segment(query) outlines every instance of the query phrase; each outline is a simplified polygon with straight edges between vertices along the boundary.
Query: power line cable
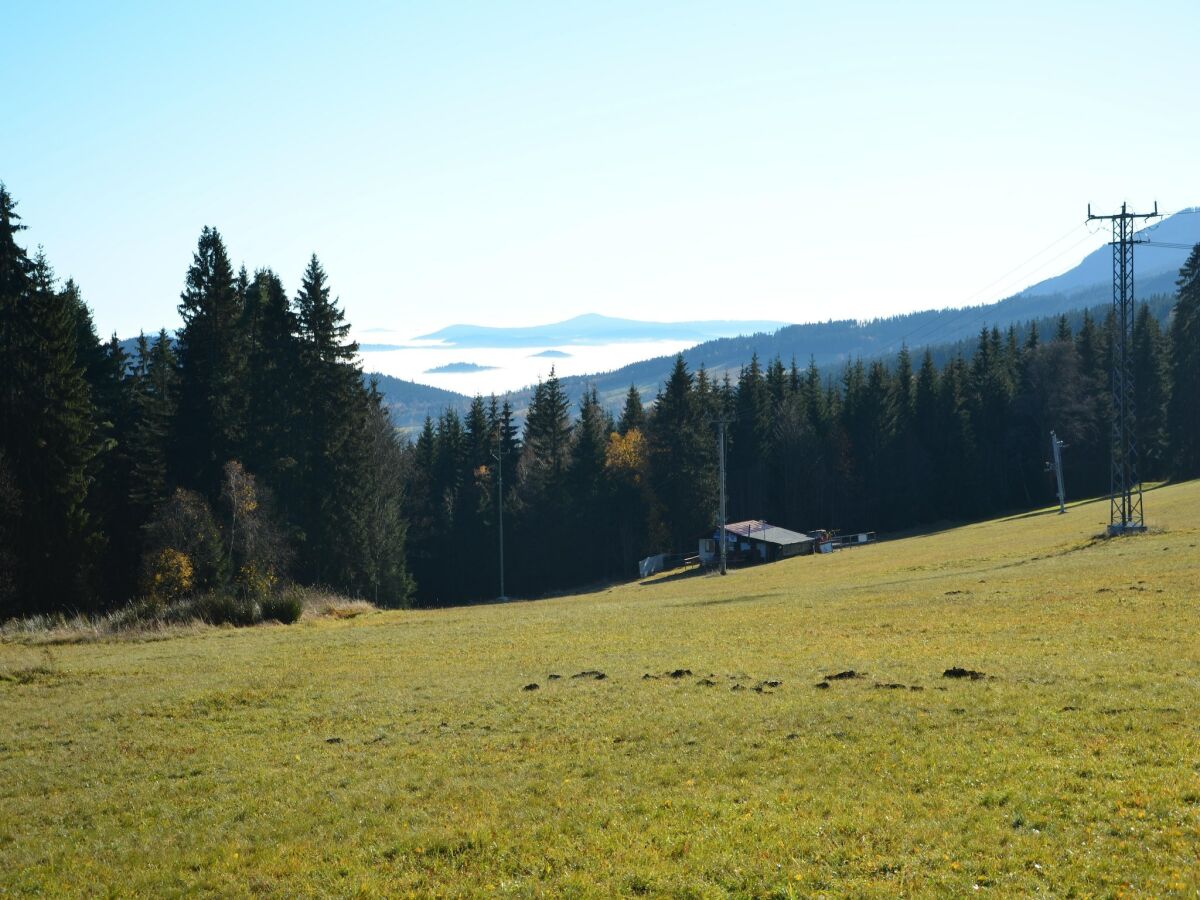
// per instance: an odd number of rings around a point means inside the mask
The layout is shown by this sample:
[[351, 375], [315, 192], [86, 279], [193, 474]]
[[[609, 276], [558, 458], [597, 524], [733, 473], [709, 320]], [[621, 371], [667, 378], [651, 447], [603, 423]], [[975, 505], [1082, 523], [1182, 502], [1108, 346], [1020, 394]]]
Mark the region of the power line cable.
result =
[[[880, 351], [881, 355], [890, 353], [897, 347], [905, 343], [925, 331], [922, 341], [926, 344], [935, 343], [937, 337], [947, 341], [949, 335], [965, 325], [986, 317], [993, 311], [994, 303], [961, 308], [948, 319], [935, 317], [915, 328], [898, 340], [893, 342]], [[1028, 277], [1040, 271], [1094, 237], [1098, 232], [1089, 229], [1088, 233], [1074, 243], [1027, 272], [1022, 277]], [[1024, 263], [992, 283], [992, 285], [1004, 282], [1008, 277], [1076, 231], [1081, 226], [1077, 225], [1065, 235]], [[977, 291], [974, 297], [983, 291]], [[964, 321], [967, 316], [972, 317]]]

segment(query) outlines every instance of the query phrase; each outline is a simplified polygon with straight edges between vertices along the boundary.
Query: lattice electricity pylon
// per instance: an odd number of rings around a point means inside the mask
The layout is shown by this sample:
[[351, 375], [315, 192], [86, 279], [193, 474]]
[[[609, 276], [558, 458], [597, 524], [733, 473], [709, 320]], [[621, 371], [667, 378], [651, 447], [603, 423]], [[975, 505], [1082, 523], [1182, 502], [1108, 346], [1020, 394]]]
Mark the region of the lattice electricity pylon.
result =
[[1088, 220], [1111, 220], [1113, 233], [1113, 311], [1115, 330], [1112, 336], [1112, 406], [1109, 535], [1145, 531], [1141, 482], [1138, 474], [1134, 400], [1132, 337], [1136, 306], [1134, 296], [1134, 244], [1139, 243], [1134, 234], [1134, 220], [1158, 217], [1156, 202], [1153, 213], [1143, 214], [1129, 212], [1124, 202], [1120, 213], [1108, 215], [1093, 215], [1088, 206]]

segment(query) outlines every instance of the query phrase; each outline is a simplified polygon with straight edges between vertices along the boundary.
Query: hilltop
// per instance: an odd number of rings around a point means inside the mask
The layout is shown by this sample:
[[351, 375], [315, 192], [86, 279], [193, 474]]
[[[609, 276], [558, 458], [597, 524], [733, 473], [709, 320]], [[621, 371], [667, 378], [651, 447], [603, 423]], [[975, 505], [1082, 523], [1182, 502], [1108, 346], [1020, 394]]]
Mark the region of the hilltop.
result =
[[205, 630], [168, 640], [43, 646], [0, 641], [0, 893], [218, 893], [429, 895], [473, 889], [521, 895], [962, 895], [992, 889], [1006, 895], [1093, 893], [1165, 896], [1200, 888], [1200, 785], [1194, 765], [1200, 705], [1200, 611], [1194, 601], [1200, 481], [1147, 493], [1148, 535], [1104, 541], [1107, 501], [1075, 504], [1064, 517], [1049, 510], [887, 541], [872, 547], [704, 577], [677, 574], [534, 602], [374, 614], [288, 626]]

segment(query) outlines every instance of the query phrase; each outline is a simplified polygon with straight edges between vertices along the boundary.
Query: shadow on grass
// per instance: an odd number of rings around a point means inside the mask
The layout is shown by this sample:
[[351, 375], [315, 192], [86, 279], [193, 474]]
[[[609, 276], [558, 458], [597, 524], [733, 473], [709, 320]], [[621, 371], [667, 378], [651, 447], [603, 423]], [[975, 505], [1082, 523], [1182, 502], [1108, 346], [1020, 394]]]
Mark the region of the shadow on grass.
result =
[[744, 596], [710, 599], [712, 600], [702, 600], [671, 604], [669, 605], [674, 608], [685, 607], [703, 607], [736, 604], [771, 598], [777, 596], [773, 594], [757, 594]]
[[704, 573], [702, 568], [696, 567], [678, 571], [672, 574], [661, 578], [653, 576], [639, 581], [638, 585], [649, 586], [671, 583], [677, 581], [690, 578], [694, 578]]

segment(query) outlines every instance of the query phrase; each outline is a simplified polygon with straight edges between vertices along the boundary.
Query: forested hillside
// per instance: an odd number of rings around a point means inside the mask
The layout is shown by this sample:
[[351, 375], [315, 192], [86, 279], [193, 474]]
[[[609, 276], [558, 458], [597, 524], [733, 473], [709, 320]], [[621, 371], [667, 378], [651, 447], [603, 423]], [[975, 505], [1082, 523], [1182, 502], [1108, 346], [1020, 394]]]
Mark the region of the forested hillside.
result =
[[[141, 337], [128, 354], [117, 339], [100, 342], [79, 285], [58, 282], [44, 253], [30, 257], [16, 240], [22, 227], [11, 197], [0, 187], [0, 499], [0, 618], [31, 612], [113, 609], [131, 601], [159, 609], [188, 596], [218, 597], [230, 620], [253, 619], [291, 582], [325, 585], [382, 603], [452, 603], [494, 596], [498, 590], [499, 505], [503, 501], [508, 593], [528, 596], [600, 579], [629, 577], [637, 558], [654, 552], [691, 550], [715, 520], [717, 418], [730, 418], [728, 482], [731, 518], [764, 518], [795, 529], [889, 530], [1045, 504], [1052, 492], [1043, 464], [1051, 428], [1066, 440], [1066, 486], [1072, 498], [1107, 491], [1111, 323], [1086, 312], [1024, 327], [981, 327], [972, 342], [913, 357], [906, 348], [832, 368], [749, 354], [718, 376], [678, 355], [652, 401], [627, 383], [619, 416], [609, 413], [594, 386], [577, 403], [555, 376], [533, 388], [522, 422], [514, 403], [480, 399], [430, 418], [412, 442], [398, 439], [378, 389], [363, 379], [342, 310], [315, 255], [292, 296], [272, 269], [234, 271], [220, 233], [205, 227], [185, 276], [177, 336]], [[1137, 424], [1144, 479], [1200, 475], [1200, 245], [1177, 276], [1177, 295], [1139, 308], [1134, 335]], [[1159, 324], [1173, 300], [1167, 332]]]
[[[411, 560], [421, 599], [441, 603], [495, 595], [498, 578], [495, 444], [499, 433], [505, 467], [504, 498], [509, 592], [528, 594], [633, 573], [635, 558], [653, 552], [694, 551], [696, 539], [712, 527], [716, 502], [716, 419], [730, 417], [728, 483], [730, 519], [764, 518], [789, 528], [886, 531], [1043, 505], [1052, 501], [1052, 477], [1044, 469], [1051, 429], [1069, 444], [1064, 459], [1069, 497], [1093, 496], [1109, 490], [1111, 321], [1085, 312], [1074, 318], [1062, 315], [1048, 328], [982, 328], [973, 343], [936, 356], [928, 350], [915, 360], [904, 347], [891, 358], [847, 363], [837, 376], [825, 376], [814, 362], [804, 367], [751, 357], [736, 375], [716, 379], [676, 356], [669, 378], [647, 410], [636, 387], [629, 389], [620, 417], [610, 416], [592, 389], [574, 410], [563, 382], [553, 377], [534, 388], [521, 442], [517, 441], [509, 409], [476, 399], [464, 419], [453, 408], [427, 424], [415, 444], [410, 472]], [[1200, 245], [1178, 276], [1180, 294], [1166, 335], [1150, 305], [1140, 305], [1134, 331], [1137, 436], [1143, 479], [1200, 475]]]
[[[987, 306], [923, 311], [871, 321], [843, 320], [787, 326], [774, 331], [706, 341], [682, 352], [693, 372], [702, 367], [719, 378], [727, 371], [735, 375], [754, 353], [763, 359], [798, 360], [801, 366], [813, 361], [823, 374], [837, 374], [846, 362], [858, 359], [868, 362], [893, 357], [903, 345], [922, 352], [927, 346], [939, 365], [961, 352], [969, 352], [980, 327], [1016, 328], [1020, 341], [1032, 330], [1053, 331], [1060, 316], [1066, 314], [1073, 329], [1079, 327], [1085, 311], [1102, 320], [1111, 302], [1111, 286], [1099, 285], [1065, 294], [1041, 295], [1022, 294]], [[612, 371], [565, 377], [560, 382], [574, 407], [595, 388], [602, 406], [616, 416], [631, 383], [643, 394], [652, 397], [669, 377], [675, 358], [662, 356], [636, 362]], [[437, 390], [408, 382], [382, 383], [380, 389], [398, 427], [410, 430], [418, 428], [429, 411], [426, 393]], [[1174, 304], [1175, 274], [1138, 280], [1138, 291], [1162, 326]], [[520, 418], [533, 398], [532, 385], [507, 394]], [[440, 408], [454, 408], [465, 414], [471, 398], [447, 392]], [[1187, 255], [1173, 250], [1181, 260]]]

